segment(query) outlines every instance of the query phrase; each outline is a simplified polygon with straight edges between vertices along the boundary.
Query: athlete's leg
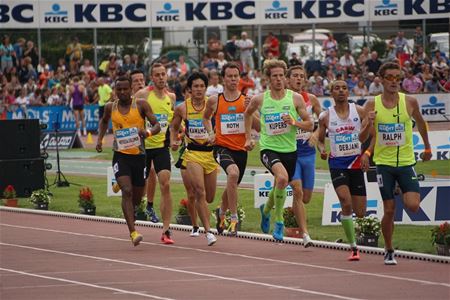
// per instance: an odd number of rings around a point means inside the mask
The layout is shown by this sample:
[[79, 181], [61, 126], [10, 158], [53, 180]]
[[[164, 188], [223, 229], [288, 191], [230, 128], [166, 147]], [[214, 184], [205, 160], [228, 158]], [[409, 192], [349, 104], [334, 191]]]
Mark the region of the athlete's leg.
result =
[[161, 214], [163, 221], [163, 232], [168, 231], [170, 223], [172, 214], [172, 197], [170, 191], [170, 180], [171, 172], [168, 170], [162, 170], [157, 174], [161, 193], [161, 199], [160, 208]]
[[75, 121], [76, 130], [78, 131], [79, 129], [80, 112], [80, 111], [75, 109], [73, 110]]
[[186, 169], [180, 169], [181, 174], [184, 186], [187, 194], [188, 200], [187, 208], [190, 216], [191, 217], [191, 221], [193, 226], [198, 226], [197, 218], [197, 214], [195, 206], [195, 196], [194, 191], [191, 184], [190, 178], [188, 174]]
[[275, 222], [283, 222], [283, 214], [284, 204], [286, 197], [286, 188], [288, 184], [288, 174], [285, 168], [281, 162], [276, 162], [272, 167], [272, 171], [275, 177], [274, 190], [275, 214]]
[[79, 111], [82, 125], [83, 133], [84, 136], [86, 133], [86, 123], [84, 109], [83, 109]]
[[335, 188], [336, 193], [340, 202], [342, 211], [341, 216], [341, 222], [348, 241], [351, 246], [354, 247], [356, 246], [356, 243], [354, 227], [352, 215], [353, 210], [352, 209], [352, 198], [349, 187], [346, 185], [341, 185]]
[[152, 162], [149, 174], [147, 180], [146, 192], [147, 198], [147, 203], [151, 203], [151, 206], [153, 206], [153, 204], [156, 188], [156, 184], [157, 178], [156, 173], [154, 169], [153, 163]]
[[195, 178], [195, 180], [191, 180], [191, 184], [194, 192], [197, 212], [204, 227], [206, 232], [210, 230], [209, 221], [209, 213], [206, 200], [205, 184], [205, 180], [206, 176], [204, 174], [204, 170], [200, 164], [193, 162], [187, 162], [187, 172], [190, 178]]
[[144, 193], [145, 187], [141, 187], [133, 186], [132, 191], [132, 197], [133, 205], [136, 206], [140, 205], [142, 198], [142, 197]]
[[116, 179], [122, 191], [122, 202], [121, 204], [123, 213], [130, 233], [135, 231], [134, 221], [135, 221], [134, 213], [133, 194], [133, 189], [130, 176], [121, 176]]
[[391, 199], [387, 200], [383, 200], [383, 207], [384, 213], [381, 224], [382, 230], [383, 235], [385, 243], [385, 249], [389, 250], [393, 250], [394, 249], [392, 245], [392, 240], [394, 229], [395, 204], [395, 203], [394, 199]]
[[227, 167], [226, 171], [227, 175], [227, 186], [226, 186], [228, 209], [229, 207], [232, 217], [233, 215], [237, 216], [237, 203], [238, 193], [237, 186], [238, 188], [239, 171], [238, 167], [236, 164], [232, 164]]
[[290, 184], [293, 190], [293, 203], [292, 207], [296, 218], [297, 223], [301, 229], [303, 233], [308, 234], [307, 223], [306, 212], [305, 205], [302, 200], [303, 194], [302, 184], [301, 180], [291, 180]]

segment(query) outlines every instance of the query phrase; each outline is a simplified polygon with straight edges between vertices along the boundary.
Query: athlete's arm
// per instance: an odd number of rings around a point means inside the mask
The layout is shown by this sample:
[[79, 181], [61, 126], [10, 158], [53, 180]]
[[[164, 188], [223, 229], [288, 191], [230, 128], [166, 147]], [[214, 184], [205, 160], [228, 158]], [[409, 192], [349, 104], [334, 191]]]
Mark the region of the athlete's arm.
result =
[[406, 97], [407, 105], [408, 107], [408, 103], [412, 109], [411, 114], [412, 118], [416, 121], [417, 127], [420, 134], [424, 143], [425, 149], [422, 157], [423, 161], [427, 161], [431, 159], [432, 155], [431, 148], [429, 141], [428, 134], [427, 125], [420, 111], [420, 110], [417, 99], [413, 97], [407, 96]]
[[113, 104], [114, 103], [110, 102], [105, 105], [104, 113], [102, 118], [99, 123], [99, 133], [97, 139], [97, 143], [96, 148], [97, 152], [102, 152], [102, 142], [105, 134], [108, 127], [109, 120], [111, 119], [112, 106]]
[[145, 88], [141, 89], [140, 90], [136, 92], [134, 96], [136, 100], [147, 100], [148, 94], [148, 90], [146, 86]]
[[252, 139], [251, 136], [251, 132], [253, 120], [253, 115], [256, 111], [260, 109], [262, 102], [263, 98], [263, 94], [259, 94], [261, 95], [254, 96], [251, 100], [244, 113], [245, 131], [246, 140], [245, 145], [246, 150], [249, 151], [253, 149], [255, 143]]
[[364, 143], [369, 137], [371, 130], [372, 125], [373, 127], [373, 120], [374, 120], [373, 116], [369, 115], [371, 113], [366, 113], [365, 109], [362, 107], [356, 104], [356, 108], [362, 124], [361, 129], [359, 136], [360, 143]]
[[172, 125], [172, 129], [170, 133], [170, 145], [172, 150], [175, 151], [177, 150], [180, 144], [178, 136], [178, 133], [180, 129], [182, 120], [182, 117], [184, 113], [183, 111], [185, 107], [184, 103], [182, 103], [175, 107], [174, 114], [171, 124]]
[[291, 116], [292, 125], [297, 127], [306, 131], [313, 131], [314, 127], [314, 123], [313, 121], [307, 112], [306, 109], [305, 103], [303, 98], [300, 94], [296, 93], [293, 93], [293, 99], [296, 110], [300, 117], [302, 121], [297, 120]]
[[[364, 113], [368, 116], [368, 120], [372, 125], [368, 130], [368, 138], [370, 139], [370, 143], [368, 147], [365, 152], [361, 155], [361, 169], [366, 172], [367, 172], [370, 166], [370, 158], [374, 150], [375, 143], [376, 139], [375, 137], [376, 133], [375, 129], [373, 125], [375, 121], [376, 115], [376, 111], [374, 111], [374, 108], [375, 104], [374, 100], [367, 100], [364, 105], [363, 110], [364, 108]], [[361, 134], [360, 136], [360, 142], [361, 140]]]
[[149, 136], [153, 136], [157, 134], [161, 131], [160, 123], [157, 120], [149, 104], [146, 100], [137, 100], [136, 102], [139, 108], [140, 108], [141, 116], [149, 121], [152, 126], [151, 131], [150, 129], [150, 134], [147, 134], [147, 138]]
[[[311, 94], [308, 94], [308, 96], [312, 106], [313, 112], [316, 116], [318, 120], [318, 118], [322, 111], [322, 108], [320, 103], [318, 99], [315, 95]], [[308, 141], [309, 146], [314, 147], [316, 147], [318, 143], [318, 126], [314, 125], [315, 129], [310, 137]], [[314, 124], [316, 123], [316, 120], [313, 120]]]
[[206, 107], [203, 116], [203, 124], [209, 136], [208, 139], [208, 143], [212, 145], [215, 141], [215, 135], [212, 126], [211, 117], [215, 114], [217, 106], [218, 97], [217, 95], [213, 95], [208, 98], [208, 99], [206, 103]]
[[328, 111], [323, 111], [319, 116], [319, 120], [318, 139], [318, 143], [317, 147], [322, 159], [326, 161], [327, 155], [325, 147], [325, 142], [326, 132], [328, 121]]

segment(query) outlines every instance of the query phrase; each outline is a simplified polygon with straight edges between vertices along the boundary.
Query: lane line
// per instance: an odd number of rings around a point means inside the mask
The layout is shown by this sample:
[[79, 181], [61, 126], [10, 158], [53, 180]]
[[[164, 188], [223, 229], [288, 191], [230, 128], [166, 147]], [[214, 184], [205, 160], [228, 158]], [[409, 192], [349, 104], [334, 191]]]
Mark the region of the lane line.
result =
[[[303, 263], [260, 257], [234, 253], [200, 249], [196, 248], [172, 245], [169, 247], [183, 250], [187, 250], [205, 253], [211, 253], [229, 256], [263, 261], [268, 262], [280, 263], [290, 265], [309, 267], [318, 269], [348, 273], [352, 274], [376, 277], [386, 279], [391, 279], [431, 285], [436, 285], [450, 288], [450, 284], [442, 282], [436, 282], [404, 277], [389, 275], [375, 273], [371, 273], [325, 266]], [[79, 236], [86, 236], [95, 238], [99, 238], [125, 242], [130, 243], [129, 239], [125, 239], [107, 236], [96, 235], [50, 229], [24, 226], [0, 223], [0, 226], [10, 227], [33, 230], [57, 233]], [[166, 248], [168, 246], [158, 243], [153, 243], [144, 241], [140, 244], [144, 244]]]
[[[53, 250], [7, 243], [0, 242], [1, 245], [25, 249], [58, 254], [76, 257], [86, 258], [90, 259], [123, 264], [149, 268], [164, 271], [180, 273], [197, 276], [218, 279], [218, 280], [236, 282], [242, 284], [244, 283], [253, 285], [262, 286], [275, 289], [285, 290], [309, 294], [320, 296], [324, 296], [338, 299], [355, 300], [361, 300], [364, 298], [355, 298], [343, 296], [335, 294], [327, 293], [304, 289], [290, 287], [249, 280], [226, 277], [212, 274], [184, 270], [166, 267], [132, 262], [116, 259], [112, 259], [101, 257], [80, 254], [69, 252]], [[43, 276], [44, 278], [48, 276]]]
[[154, 295], [147, 294], [139, 292], [135, 292], [116, 288], [104, 286], [88, 283], [77, 281], [54, 277], [42, 275], [10, 269], [0, 267], [0, 270], [23, 275], [45, 279], [58, 281], [77, 285], [81, 286], [85, 286], [99, 289], [103, 289], [121, 293], [122, 294], [126, 294], [139, 296], [147, 298], [163, 300], [175, 300], [171, 298], [161, 297]]

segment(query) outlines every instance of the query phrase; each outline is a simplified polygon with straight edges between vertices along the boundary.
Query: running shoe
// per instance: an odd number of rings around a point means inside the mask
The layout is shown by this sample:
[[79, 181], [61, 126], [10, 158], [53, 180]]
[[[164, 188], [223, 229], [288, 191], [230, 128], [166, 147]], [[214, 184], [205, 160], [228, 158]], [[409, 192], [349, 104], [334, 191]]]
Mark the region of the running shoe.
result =
[[306, 233], [304, 234], [303, 235], [303, 244], [305, 248], [307, 248], [311, 246], [313, 246], [313, 242], [311, 238], [308, 233], [307, 235]]
[[349, 261], [358, 261], [360, 260], [359, 251], [356, 247], [352, 247], [350, 256], [348, 258]]
[[191, 237], [198, 237], [199, 235], [199, 227], [197, 226], [193, 226], [193, 227], [190, 234]]
[[218, 234], [222, 234], [225, 228], [225, 223], [224, 225], [225, 219], [225, 218], [223, 215], [221, 218], [220, 213], [220, 208], [218, 208], [215, 210], [216, 220], [216, 227]]
[[133, 231], [130, 235], [131, 240], [134, 246], [138, 246], [141, 241], [143, 240], [143, 236], [139, 233], [137, 231]]
[[275, 225], [274, 230], [272, 235], [275, 240], [278, 241], [283, 241], [284, 233], [284, 223], [282, 222], [275, 222]]
[[264, 214], [264, 204], [261, 204], [260, 207], [261, 218], [261, 222], [260, 226], [263, 233], [269, 233], [270, 229], [270, 213], [267, 215]]
[[207, 232], [206, 235], [208, 246], [211, 246], [215, 244], [217, 240], [217, 239], [214, 235], [213, 233], [209, 232]]
[[229, 226], [228, 229], [228, 235], [233, 236], [237, 236], [237, 226], [238, 222], [236, 221], [231, 221]]
[[153, 207], [151, 207], [147, 205], [145, 213], [148, 215], [150, 221], [154, 223], [158, 223], [159, 221], [159, 219], [154, 210]]
[[168, 230], [167, 230], [162, 234], [161, 238], [161, 242], [163, 242], [165, 244], [174, 244], [174, 242], [171, 238], [171, 232]]
[[394, 250], [386, 250], [384, 257], [384, 264], [387, 265], [397, 265], [397, 260], [396, 262]]
[[83, 130], [83, 136], [87, 136], [87, 131], [85, 127]]
[[118, 183], [116, 182], [112, 185], [112, 189], [114, 193], [118, 193], [121, 189]]

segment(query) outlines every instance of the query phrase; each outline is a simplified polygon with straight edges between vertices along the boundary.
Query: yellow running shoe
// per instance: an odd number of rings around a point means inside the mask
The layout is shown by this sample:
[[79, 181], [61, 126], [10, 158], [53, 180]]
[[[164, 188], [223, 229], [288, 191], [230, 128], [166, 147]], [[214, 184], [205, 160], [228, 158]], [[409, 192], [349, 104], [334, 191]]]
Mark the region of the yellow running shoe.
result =
[[141, 241], [143, 240], [143, 236], [139, 233], [136, 231], [134, 231], [130, 234], [131, 240], [134, 246], [138, 246]]
[[118, 193], [121, 189], [119, 185], [116, 183], [115, 182], [112, 186], [112, 189], [114, 193]]
[[236, 236], [237, 234], [237, 227], [238, 221], [231, 221], [229, 226], [228, 229], [228, 234], [232, 236]]

